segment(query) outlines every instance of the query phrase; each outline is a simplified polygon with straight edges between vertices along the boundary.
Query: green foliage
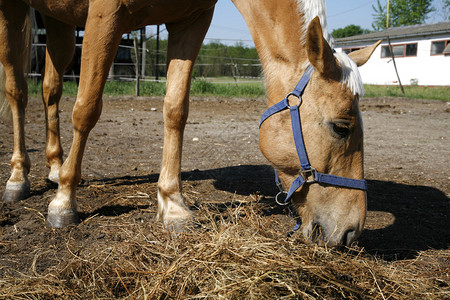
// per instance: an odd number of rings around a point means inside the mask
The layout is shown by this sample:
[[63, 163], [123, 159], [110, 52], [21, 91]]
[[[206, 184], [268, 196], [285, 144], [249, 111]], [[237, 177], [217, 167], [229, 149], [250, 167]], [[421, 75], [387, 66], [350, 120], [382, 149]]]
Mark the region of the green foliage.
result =
[[[193, 74], [194, 77], [214, 77], [221, 76], [244, 77], [261, 77], [262, 70], [257, 51], [254, 47], [246, 47], [241, 43], [231, 46], [226, 45], [219, 42], [212, 42], [207, 44], [203, 44], [195, 64]], [[160, 40], [159, 47], [159, 51], [157, 51], [155, 39], [150, 39], [146, 41], [147, 52], [146, 61], [146, 72], [147, 76], [155, 76], [155, 71], [156, 55], [158, 55], [158, 75], [163, 78], [166, 73], [166, 67], [160, 64], [165, 64], [167, 59], [166, 52], [168, 45], [167, 40]]]
[[341, 38], [353, 36], [358, 35], [365, 34], [370, 32], [370, 30], [364, 29], [357, 25], [352, 25], [354, 24], [350, 25], [349, 25], [343, 28], [339, 28], [332, 31], [331, 36], [332, 34], [333, 38]]
[[444, 3], [444, 8], [447, 12], [448, 14], [448, 18], [450, 21], [450, 0], [445, 0]]
[[374, 10], [374, 14], [372, 14], [374, 20], [372, 24], [372, 28], [376, 31], [380, 31], [386, 29], [386, 25], [387, 13], [386, 6], [381, 5], [380, 0], [377, 0], [377, 2], [376, 6], [372, 4], [372, 9]]
[[[146, 52], [146, 75], [155, 77], [156, 73], [156, 69], [158, 72], [158, 76], [164, 77], [166, 73], [166, 67], [162, 65], [166, 64], [167, 56], [168, 40], [159, 40], [159, 48], [157, 48], [157, 42], [155, 38], [151, 38], [146, 41], [147, 54]], [[156, 67], [157, 60], [158, 58], [158, 67]]]
[[[432, 6], [432, 0], [390, 0], [389, 21], [389, 27], [395, 27], [420, 24], [424, 23], [429, 13], [435, 10]], [[379, 31], [386, 29], [386, 21], [387, 9], [386, 5], [382, 5], [379, 0], [377, 0], [377, 4], [372, 6], [374, 13], [373, 15], [374, 19], [372, 26], [374, 30]]]
[[258, 54], [255, 48], [244, 47], [241, 42], [233, 46], [227, 46], [223, 44], [215, 42], [210, 42], [212, 43], [202, 45], [201, 49], [194, 68], [194, 76], [209, 77], [225, 76], [240, 77], [260, 77], [262, 72]]

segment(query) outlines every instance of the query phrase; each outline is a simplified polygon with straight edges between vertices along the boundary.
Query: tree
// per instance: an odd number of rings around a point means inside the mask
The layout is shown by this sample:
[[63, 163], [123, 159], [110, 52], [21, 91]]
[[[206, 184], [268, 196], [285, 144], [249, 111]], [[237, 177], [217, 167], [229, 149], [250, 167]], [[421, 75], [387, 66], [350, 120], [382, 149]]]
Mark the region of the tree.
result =
[[[424, 23], [429, 13], [435, 10], [432, 6], [432, 0], [390, 0], [389, 21], [389, 27], [395, 27], [420, 24]], [[386, 29], [386, 14], [387, 12], [386, 5], [382, 5], [379, 0], [377, 0], [377, 4], [372, 6], [374, 13], [373, 15], [375, 20], [372, 24], [374, 30], [378, 31]]]
[[373, 20], [372, 26], [375, 31], [380, 31], [386, 29], [386, 19], [387, 13], [386, 6], [381, 5], [380, 0], [377, 0], [377, 2], [376, 6], [372, 5], [374, 12], [375, 13], [371, 15], [374, 17], [374, 22]]
[[331, 36], [332, 34], [333, 38], [342, 38], [347, 37], [364, 34], [369, 33], [370, 31], [366, 29], [364, 29], [357, 25], [352, 25], [354, 24], [350, 25], [349, 25], [343, 28], [339, 28], [332, 31]]

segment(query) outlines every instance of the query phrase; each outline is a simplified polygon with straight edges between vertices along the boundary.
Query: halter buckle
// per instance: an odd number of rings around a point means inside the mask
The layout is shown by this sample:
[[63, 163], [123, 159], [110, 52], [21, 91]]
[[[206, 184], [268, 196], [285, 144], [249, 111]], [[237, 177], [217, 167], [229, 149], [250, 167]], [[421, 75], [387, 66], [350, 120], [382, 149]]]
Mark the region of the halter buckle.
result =
[[[299, 171], [299, 175], [302, 176], [306, 183], [312, 183], [316, 182], [315, 176], [316, 170], [315, 168], [311, 168], [309, 169], [303, 169]], [[311, 177], [312, 177], [312, 179], [308, 179]]]

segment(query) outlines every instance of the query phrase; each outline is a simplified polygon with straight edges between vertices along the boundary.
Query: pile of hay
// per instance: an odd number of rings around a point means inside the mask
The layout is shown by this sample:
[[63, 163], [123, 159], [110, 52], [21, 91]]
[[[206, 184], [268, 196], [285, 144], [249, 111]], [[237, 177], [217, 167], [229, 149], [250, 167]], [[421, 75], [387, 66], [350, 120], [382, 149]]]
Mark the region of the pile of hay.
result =
[[[427, 255], [420, 255], [414, 260], [388, 262], [372, 257], [356, 246], [342, 251], [338, 251], [305, 244], [297, 234], [290, 238], [286, 237], [283, 226], [276, 217], [262, 217], [261, 211], [266, 207], [255, 198], [253, 204], [235, 202], [221, 209], [211, 204], [200, 205], [196, 213], [198, 226], [190, 232], [174, 234], [155, 222], [144, 222], [143, 219], [124, 214], [119, 223], [116, 219], [104, 217], [88, 219], [76, 227], [67, 230], [65, 240], [54, 247], [36, 251], [29, 271], [20, 273], [10, 269], [9, 275], [0, 279], [0, 298], [17, 299], [81, 299], [103, 298], [140, 299], [187, 299], [191, 298], [260, 299], [334, 299], [338, 298], [355, 299], [411, 299], [415, 298], [438, 299], [449, 297], [449, 260], [444, 251], [437, 254], [440, 259]], [[101, 235], [89, 236], [89, 229], [102, 226]]]

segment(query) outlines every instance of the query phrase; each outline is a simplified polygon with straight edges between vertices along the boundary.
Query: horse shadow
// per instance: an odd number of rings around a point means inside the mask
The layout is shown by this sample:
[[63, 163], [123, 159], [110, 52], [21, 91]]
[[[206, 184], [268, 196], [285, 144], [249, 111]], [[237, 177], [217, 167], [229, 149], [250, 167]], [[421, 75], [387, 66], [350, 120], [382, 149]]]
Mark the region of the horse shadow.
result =
[[368, 203], [368, 211], [390, 213], [394, 219], [392, 224], [383, 228], [371, 230], [364, 230], [359, 240], [359, 245], [365, 247], [369, 253], [382, 257], [387, 260], [410, 259], [416, 257], [419, 251], [431, 249], [447, 249], [450, 245], [450, 200], [443, 191], [432, 187], [416, 185], [409, 185], [386, 181], [369, 180]]
[[[369, 189], [368, 194], [368, 213], [390, 215], [393, 222], [375, 229], [365, 229], [358, 241], [359, 246], [365, 248], [366, 252], [381, 257], [386, 260], [410, 259], [415, 257], [419, 251], [430, 249], [447, 249], [450, 244], [450, 199], [440, 190], [432, 187], [402, 184], [388, 181], [368, 180]], [[247, 196], [257, 193], [260, 197], [260, 202], [268, 205], [269, 209], [261, 211], [266, 215], [282, 214], [286, 212], [284, 208], [275, 205], [274, 198], [278, 191], [274, 181], [273, 168], [267, 165], [241, 165], [207, 170], [195, 170], [181, 173], [182, 181], [192, 181], [213, 180], [213, 184], [216, 189]], [[142, 183], [156, 183], [160, 174], [152, 174], [147, 176], [129, 176], [99, 179], [104, 183], [110, 183], [116, 185], [134, 185]], [[233, 205], [232, 202], [217, 204], [219, 212]], [[128, 212], [131, 208], [116, 208], [114, 210]]]

